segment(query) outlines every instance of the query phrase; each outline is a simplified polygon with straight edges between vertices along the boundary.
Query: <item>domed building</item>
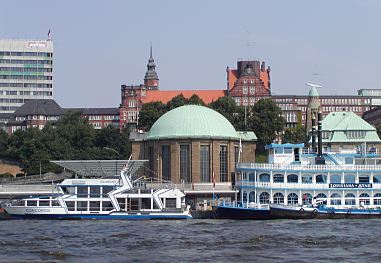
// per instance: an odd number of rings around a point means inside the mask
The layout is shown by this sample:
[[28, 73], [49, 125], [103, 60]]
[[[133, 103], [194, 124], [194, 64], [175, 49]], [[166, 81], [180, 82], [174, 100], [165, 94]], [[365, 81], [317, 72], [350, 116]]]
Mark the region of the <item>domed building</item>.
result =
[[216, 189], [219, 184], [230, 185], [234, 178], [235, 165], [240, 157], [241, 162], [255, 162], [256, 137], [254, 132], [237, 132], [229, 121], [221, 114], [207, 107], [194, 105], [186, 105], [169, 111], [158, 119], [147, 133], [132, 132], [130, 138], [132, 145], [132, 159], [144, 159], [149, 160], [149, 169], [146, 174], [157, 179], [187, 184], [209, 186], [211, 187], [215, 181]]

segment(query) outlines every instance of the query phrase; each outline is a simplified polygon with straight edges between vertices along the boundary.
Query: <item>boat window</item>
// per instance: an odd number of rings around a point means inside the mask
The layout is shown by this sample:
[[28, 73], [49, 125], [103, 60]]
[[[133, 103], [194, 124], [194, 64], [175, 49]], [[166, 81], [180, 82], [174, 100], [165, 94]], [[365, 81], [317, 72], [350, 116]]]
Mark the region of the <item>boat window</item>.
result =
[[141, 209], [151, 209], [151, 198], [142, 198], [141, 201]]
[[117, 198], [117, 201], [121, 210], [125, 211], [126, 209], [126, 198]]
[[288, 175], [287, 178], [287, 182], [290, 183], [298, 183], [298, 175], [294, 174], [290, 174], [292, 175]]
[[277, 174], [273, 175], [273, 182], [276, 183], [283, 183], [284, 181], [284, 175], [282, 174]]
[[37, 201], [33, 200], [28, 200], [27, 202], [27, 206], [37, 206]]
[[242, 192], [243, 202], [244, 203], [248, 202], [247, 201], [247, 194], [244, 190], [244, 192]]
[[302, 183], [307, 184], [311, 184], [312, 182], [312, 180], [313, 176], [311, 175], [302, 175]]
[[332, 195], [331, 193], [331, 197], [330, 204], [333, 205], [341, 205], [341, 195], [337, 193], [333, 193]]
[[330, 183], [341, 183], [341, 175], [330, 175]]
[[106, 195], [114, 189], [114, 187], [112, 186], [103, 186], [102, 188], [102, 192], [103, 196], [108, 196]]
[[270, 175], [268, 174], [260, 174], [259, 179], [260, 182], [270, 182]]
[[381, 205], [381, 193], [376, 193], [374, 196], [374, 205]]
[[78, 186], [77, 189], [77, 196], [80, 197], [87, 197], [88, 193], [88, 187], [86, 186]]
[[103, 201], [102, 204], [102, 211], [109, 211], [113, 210], [113, 207], [111, 202], [109, 201]]
[[251, 182], [255, 182], [255, 173], [250, 173], [249, 176], [249, 181]]
[[100, 211], [100, 201], [90, 201], [90, 211]]
[[354, 175], [345, 175], [344, 178], [344, 182], [347, 183], [355, 183], [356, 176]]
[[369, 194], [365, 193], [362, 193], [359, 197], [359, 201], [360, 205], [370, 205], [370, 198]]
[[259, 197], [259, 200], [261, 204], [266, 204], [270, 203], [270, 199], [269, 201], [270, 197], [269, 199], [270, 196], [268, 192], [262, 192]]
[[75, 187], [71, 187], [67, 186], [65, 187], [61, 187], [62, 191], [66, 194], [69, 194], [74, 195], [75, 193]]
[[378, 184], [380, 184], [381, 182], [381, 175], [374, 175], [373, 178], [373, 183]]
[[298, 204], [298, 195], [295, 193], [290, 193], [287, 197], [288, 204]]
[[56, 200], [52, 200], [52, 206], [55, 207], [60, 207], [60, 203]]
[[65, 203], [67, 207], [68, 211], [74, 211], [75, 209], [75, 202], [73, 201], [65, 201]]
[[100, 191], [101, 187], [99, 186], [90, 186], [90, 197], [100, 197]]
[[360, 175], [359, 178], [359, 183], [369, 183], [369, 176], [367, 175]]
[[176, 208], [176, 198], [166, 198], [166, 206], [164, 207], [169, 208]]
[[139, 199], [135, 198], [128, 198], [127, 201], [127, 209], [125, 210], [130, 211], [138, 211], [139, 209]]
[[304, 193], [302, 196], [302, 201], [303, 205], [307, 205], [312, 204], [312, 200], [313, 198], [311, 194], [309, 193]]
[[275, 148], [274, 150], [275, 154], [283, 154], [283, 148]]
[[40, 200], [39, 202], [39, 206], [50, 206], [50, 201], [46, 200]]
[[274, 203], [279, 204], [284, 204], [284, 195], [282, 193], [278, 192], [274, 194], [273, 199]]
[[345, 160], [345, 164], [353, 164], [353, 158], [351, 157], [346, 157]]
[[345, 205], [352, 205], [352, 206], [356, 205], [356, 201], [355, 196], [353, 193], [347, 193], [345, 196]]
[[249, 204], [251, 202], [255, 202], [255, 191], [251, 191], [253, 192], [250, 192], [249, 197]]
[[320, 175], [316, 175], [316, 183], [327, 183], [327, 177], [326, 175], [318, 174]]
[[[155, 199], [153, 201], [153, 209], [159, 209], [159, 207]], [[189, 200], [188, 201], [189, 203]]]
[[320, 193], [313, 199], [316, 199], [316, 203], [319, 204], [327, 204], [327, 197], [324, 193]]
[[243, 181], [247, 180], [247, 176], [246, 172], [242, 172], [242, 181]]
[[292, 154], [293, 152], [292, 148], [284, 148], [284, 153], [287, 154]]
[[89, 210], [87, 208], [88, 202], [86, 201], [77, 201], [77, 211], [85, 211]]

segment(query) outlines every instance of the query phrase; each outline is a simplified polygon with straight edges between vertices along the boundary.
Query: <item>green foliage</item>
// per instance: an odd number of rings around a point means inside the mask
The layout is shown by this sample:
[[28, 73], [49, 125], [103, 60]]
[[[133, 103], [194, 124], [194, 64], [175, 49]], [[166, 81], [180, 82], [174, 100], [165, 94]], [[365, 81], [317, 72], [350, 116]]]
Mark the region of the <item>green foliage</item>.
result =
[[158, 119], [165, 113], [167, 112], [166, 105], [160, 102], [152, 102], [148, 103], [144, 103], [139, 114], [139, 128], [148, 131], [156, 121]]
[[194, 105], [206, 105], [196, 94], [192, 95], [188, 100], [181, 94], [172, 98], [166, 105], [161, 102], [152, 102], [143, 104], [142, 108], [139, 114], [139, 128], [145, 131], [149, 131], [152, 126], [162, 115], [171, 110], [178, 107], [191, 104]]
[[[225, 96], [220, 98], [213, 102], [209, 104], [209, 107], [215, 110], [221, 114], [226, 118], [228, 119], [230, 123], [234, 126], [236, 130], [240, 130], [242, 131], [246, 130], [245, 123], [245, 111], [244, 107], [238, 106], [236, 104], [233, 98]], [[247, 110], [247, 117], [248, 115], [248, 108]]]
[[286, 129], [282, 137], [282, 142], [285, 143], [307, 143], [308, 137], [305, 129], [302, 125], [298, 125], [297, 127], [291, 128]]
[[271, 143], [276, 137], [284, 128], [285, 121], [282, 115], [281, 109], [270, 99], [261, 99], [252, 107], [251, 111], [251, 115], [249, 118], [248, 126], [254, 131], [258, 138], [258, 144], [265, 145]]
[[[56, 127], [47, 124], [42, 131], [36, 128], [31, 128], [24, 131], [17, 131], [9, 137], [5, 157], [19, 162], [22, 169], [26, 174], [39, 174], [41, 168], [41, 173], [52, 172], [58, 172], [62, 169], [49, 161], [54, 160], [93, 159], [126, 159], [129, 157], [131, 150], [127, 132], [122, 133], [117, 129], [113, 127], [109, 127], [100, 130], [96, 130], [76, 112], [68, 112], [57, 122]], [[119, 155], [112, 151], [105, 149], [105, 147], [117, 151]], [[0, 132], [0, 148], [2, 136]]]

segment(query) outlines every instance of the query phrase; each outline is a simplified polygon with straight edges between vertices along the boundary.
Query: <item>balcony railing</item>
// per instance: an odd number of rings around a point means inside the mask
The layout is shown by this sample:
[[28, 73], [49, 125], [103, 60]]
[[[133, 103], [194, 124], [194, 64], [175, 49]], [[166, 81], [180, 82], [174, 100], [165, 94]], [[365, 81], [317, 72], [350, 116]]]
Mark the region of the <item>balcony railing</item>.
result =
[[265, 170], [273, 170], [280, 171], [278, 170], [307, 171], [322, 171], [320, 172], [329, 171], [381, 171], [381, 165], [345, 165], [347, 164], [339, 165], [297, 165], [291, 164], [287, 165], [281, 164], [277, 164], [255, 163], [241, 163], [237, 165], [237, 169], [242, 169]]

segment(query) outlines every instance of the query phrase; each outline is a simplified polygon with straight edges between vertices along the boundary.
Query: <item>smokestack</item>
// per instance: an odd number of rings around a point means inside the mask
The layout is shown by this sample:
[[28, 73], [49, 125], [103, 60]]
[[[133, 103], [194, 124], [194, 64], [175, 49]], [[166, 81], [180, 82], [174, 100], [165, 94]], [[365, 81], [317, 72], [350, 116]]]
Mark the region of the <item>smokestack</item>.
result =
[[318, 164], [325, 164], [325, 160], [322, 153], [322, 114], [320, 110], [318, 113], [318, 154], [315, 160], [315, 163]]

